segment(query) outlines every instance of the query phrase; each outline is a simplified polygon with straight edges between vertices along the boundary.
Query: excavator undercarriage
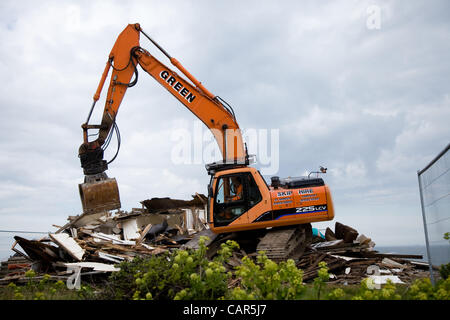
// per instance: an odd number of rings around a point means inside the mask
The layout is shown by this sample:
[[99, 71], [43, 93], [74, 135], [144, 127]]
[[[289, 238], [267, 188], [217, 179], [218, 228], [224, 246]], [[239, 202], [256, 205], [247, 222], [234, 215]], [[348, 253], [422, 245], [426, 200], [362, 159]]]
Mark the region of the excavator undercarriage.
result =
[[[202, 233], [212, 240], [208, 242], [207, 247], [211, 249], [211, 252], [215, 252], [215, 248], [220, 247], [220, 244], [228, 240], [232, 240], [238, 243], [241, 249], [248, 254], [264, 251], [268, 258], [276, 262], [285, 261], [289, 259], [296, 261], [300, 258], [312, 242], [313, 237], [311, 224], [304, 224], [302, 225], [254, 230], [242, 232], [237, 232], [225, 233], [217, 235], [210, 230]], [[198, 248], [198, 242], [201, 237], [194, 237], [187, 248]]]
[[293, 226], [267, 230], [267, 232], [260, 240], [257, 246], [257, 252], [264, 251], [269, 259], [277, 262], [289, 259], [298, 259], [303, 253], [308, 245], [310, 245], [312, 240], [312, 229], [311, 224], [305, 224], [303, 225]]

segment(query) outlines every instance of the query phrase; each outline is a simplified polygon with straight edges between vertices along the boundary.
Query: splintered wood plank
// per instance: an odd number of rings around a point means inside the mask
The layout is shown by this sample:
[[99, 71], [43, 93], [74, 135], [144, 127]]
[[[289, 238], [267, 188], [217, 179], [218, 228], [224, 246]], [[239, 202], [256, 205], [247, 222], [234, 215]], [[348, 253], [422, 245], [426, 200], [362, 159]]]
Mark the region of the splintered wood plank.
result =
[[144, 229], [140, 235], [139, 240], [138, 238], [137, 244], [140, 244], [142, 242], [146, 235], [148, 233], [152, 226], [152, 224], [148, 224]]

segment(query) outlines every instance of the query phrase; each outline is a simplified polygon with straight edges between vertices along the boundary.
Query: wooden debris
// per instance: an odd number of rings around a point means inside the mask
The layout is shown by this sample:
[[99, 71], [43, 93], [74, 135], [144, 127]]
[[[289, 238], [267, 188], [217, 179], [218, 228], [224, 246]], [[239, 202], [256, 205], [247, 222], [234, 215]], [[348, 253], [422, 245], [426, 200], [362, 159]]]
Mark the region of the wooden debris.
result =
[[242, 257], [239, 257], [238, 254], [234, 253], [233, 253], [232, 257], [226, 263], [234, 268], [235, 268], [240, 265], [241, 265], [241, 261]]
[[109, 261], [117, 263], [123, 262], [122, 261], [126, 259], [121, 256], [115, 255], [114, 255], [107, 253], [99, 251], [98, 254], [99, 258]]
[[357, 242], [361, 244], [369, 244], [371, 241], [371, 239], [362, 234], [360, 234], [356, 239]]
[[[89, 274], [117, 271], [114, 265], [126, 260], [131, 260], [138, 256], [150, 256], [160, 254], [168, 250], [177, 249], [191, 240], [193, 236], [188, 235], [187, 220], [191, 220], [191, 232], [208, 231], [209, 226], [205, 221], [206, 217], [205, 208], [207, 197], [196, 193], [191, 201], [181, 201], [175, 204], [174, 208], [159, 208], [161, 212], [171, 210], [176, 213], [175, 215], [165, 214], [150, 214], [149, 210], [133, 208], [131, 212], [126, 212], [119, 210], [114, 214], [110, 212], [99, 212], [68, 217], [68, 221], [64, 226], [54, 225], [58, 230], [50, 234], [48, 238], [37, 240], [29, 240], [19, 237], [15, 237], [15, 243], [11, 249], [17, 253], [12, 263], [2, 263], [2, 269], [0, 277], [20, 282], [27, 270], [32, 267], [43, 272], [54, 272], [59, 276], [71, 273], [54, 268], [88, 268], [95, 269]], [[158, 219], [161, 223], [148, 223], [150, 217]], [[211, 241], [215, 239], [215, 234], [209, 233]], [[17, 243], [23, 249], [24, 253], [16, 248]], [[155, 200], [150, 204], [155, 205]]]
[[335, 225], [335, 237], [338, 239], [342, 239], [347, 243], [352, 243], [357, 238], [358, 234], [358, 232], [354, 229], [346, 225], [336, 222]]
[[43, 263], [48, 270], [52, 263], [61, 259], [59, 255], [58, 248], [35, 240], [28, 240], [18, 236], [13, 237], [17, 242], [23, 249], [30, 258], [34, 261], [39, 261]]
[[[0, 284], [6, 279], [19, 282], [23, 280], [25, 272], [31, 268], [45, 272], [52, 271], [52, 276], [64, 279], [79, 279], [80, 275], [104, 273], [118, 271], [117, 265], [123, 261], [129, 261], [137, 257], [148, 257], [176, 249], [198, 250], [200, 236], [206, 236], [210, 239], [205, 242], [207, 249], [206, 258], [211, 259], [216, 255], [222, 244], [231, 239], [238, 242], [241, 249], [233, 253], [231, 258], [224, 265], [229, 272], [239, 266], [244, 255], [254, 260], [257, 255], [256, 249], [259, 237], [244, 237], [242, 233], [216, 234], [211, 231], [207, 222], [205, 212], [206, 196], [196, 194], [191, 201], [174, 200], [167, 198], [155, 198], [143, 202], [143, 209], [133, 208], [132, 212], [119, 211], [114, 215], [110, 212], [105, 212], [69, 217], [69, 222], [48, 237], [38, 240], [28, 240], [18, 237], [14, 237], [16, 241], [12, 248], [16, 255], [11, 261], [2, 264], [0, 276]], [[325, 262], [331, 275], [330, 282], [338, 284], [359, 284], [362, 279], [375, 275], [367, 273], [369, 267], [379, 269], [376, 280], [382, 282], [389, 278], [399, 282], [409, 283], [416, 278], [427, 276], [428, 263], [410, 261], [405, 259], [422, 259], [422, 255], [392, 254], [380, 253], [374, 250], [375, 244], [372, 240], [349, 226], [336, 222], [334, 232], [327, 227], [324, 240], [319, 236], [305, 251], [302, 256], [295, 256], [296, 266], [303, 270], [303, 281], [309, 282], [318, 276], [320, 262]], [[16, 244], [20, 245], [25, 253], [15, 249]], [[233, 283], [238, 284], [241, 279], [237, 278]], [[93, 270], [81, 273], [81, 269]]]
[[[334, 272], [346, 266], [347, 261], [329, 256], [325, 254], [324, 259], [323, 259], [317, 262], [323, 261], [327, 263], [328, 271], [330, 272]], [[317, 277], [319, 268], [317, 265], [316, 267], [308, 269], [309, 270], [305, 271], [304, 270], [303, 281], [307, 282]]]
[[[331, 229], [327, 230], [326, 242], [313, 243], [310, 247], [296, 263], [297, 267], [304, 270], [304, 281], [307, 282], [311, 281], [318, 276], [319, 264], [322, 261], [326, 263], [330, 273], [334, 274], [329, 281], [338, 284], [360, 284], [361, 280], [374, 274], [368, 274], [368, 268], [375, 268], [380, 271], [376, 276], [376, 282], [384, 283], [388, 278], [399, 283], [410, 283], [415, 279], [429, 276], [425, 270], [428, 270], [428, 264], [420, 262], [410, 261], [405, 259], [422, 259], [422, 255], [393, 254], [388, 254], [380, 253], [374, 249], [375, 245], [373, 241], [364, 235], [354, 236], [359, 233], [354, 229], [337, 222], [335, 228], [335, 235], [338, 240], [333, 240], [333, 233]], [[423, 270], [419, 270], [422, 266]]]
[[182, 248], [191, 249], [196, 249], [200, 248], [198, 243], [200, 239], [201, 236], [205, 236], [209, 238], [209, 240], [205, 242], [205, 246], [209, 246], [216, 238], [218, 235], [212, 232], [209, 228], [200, 232], [196, 233], [192, 240], [185, 244]]
[[421, 259], [424, 257], [421, 255], [410, 255], [408, 254], [380, 253], [372, 251], [368, 251], [366, 252], [361, 252], [361, 253], [364, 257], [368, 257], [368, 258], [372, 257], [381, 258], [394, 258], [413, 259]]
[[327, 228], [325, 233], [325, 237], [326, 241], [332, 241], [337, 240], [336, 236], [332, 230], [328, 227]]
[[148, 224], [141, 233], [139, 238], [137, 242], [139, 245], [142, 242], [146, 235], [148, 233], [152, 226], [152, 224]]
[[317, 250], [326, 250], [332, 248], [336, 248], [345, 246], [343, 240], [333, 240], [335, 241], [330, 241], [317, 243], [312, 245], [311, 247]]
[[[415, 261], [411, 261], [409, 262], [417, 268], [425, 270], [429, 270], [429, 264], [425, 262]], [[432, 268], [433, 269], [439, 271], [441, 267], [433, 265]]]
[[388, 258], [383, 258], [381, 262], [384, 265], [388, 267], [395, 268], [403, 268], [406, 266], [402, 264]]
[[193, 200], [188, 201], [168, 198], [169, 197], [163, 198], [153, 198], [149, 200], [145, 200], [140, 203], [150, 212], [161, 212], [165, 210], [181, 208], [188, 208], [195, 207], [204, 208], [205, 204], [206, 204], [207, 198], [205, 195], [196, 193], [193, 197]]

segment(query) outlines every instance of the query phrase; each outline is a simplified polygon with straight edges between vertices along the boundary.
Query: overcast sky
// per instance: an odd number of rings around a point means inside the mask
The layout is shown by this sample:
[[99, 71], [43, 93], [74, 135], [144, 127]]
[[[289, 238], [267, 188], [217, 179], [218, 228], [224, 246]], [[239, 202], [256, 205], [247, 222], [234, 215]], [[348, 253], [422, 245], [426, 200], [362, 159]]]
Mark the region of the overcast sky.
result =
[[[0, 73], [3, 77], [0, 98], [1, 114], [0, 121], [0, 230], [54, 231], [52, 224], [63, 225], [68, 216], [82, 213], [77, 185], [84, 180], [77, 153], [82, 140], [81, 124], [85, 121], [108, 55], [118, 34], [130, 23], [140, 22], [142, 28], [175, 57], [211, 91], [233, 105], [241, 129], [279, 130], [279, 177], [302, 175], [323, 165], [329, 169], [324, 178], [332, 190], [336, 212], [335, 221], [314, 225], [321, 228], [338, 221], [350, 225], [374, 240], [378, 245], [423, 244], [424, 240], [416, 171], [422, 168], [450, 142], [450, 75], [450, 1], [101, 1], [0, 1]], [[194, 131], [195, 117], [149, 76], [141, 71], [138, 84], [127, 92], [117, 120], [122, 138], [122, 146], [118, 157], [110, 166], [108, 175], [118, 180], [123, 210], [140, 207], [140, 201], [154, 197], [189, 199], [194, 192], [205, 193], [209, 178], [202, 164], [189, 165], [175, 164], [170, 161], [175, 142], [171, 139], [175, 130]], [[165, 63], [171, 64], [142, 36], [141, 45]], [[100, 118], [104, 102], [101, 98], [94, 117]], [[109, 160], [115, 152], [113, 144], [105, 155]]]

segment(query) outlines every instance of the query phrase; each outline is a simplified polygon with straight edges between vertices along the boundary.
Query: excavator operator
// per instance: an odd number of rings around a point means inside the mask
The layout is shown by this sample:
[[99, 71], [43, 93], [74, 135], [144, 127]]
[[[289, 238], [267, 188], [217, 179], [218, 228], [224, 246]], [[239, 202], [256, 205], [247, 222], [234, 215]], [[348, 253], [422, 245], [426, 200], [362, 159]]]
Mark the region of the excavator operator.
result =
[[[232, 178], [228, 178], [227, 183], [229, 183], [228, 194], [225, 198], [225, 202], [227, 203], [231, 203], [236, 201], [243, 200], [243, 185], [240, 177], [230, 177]], [[219, 212], [219, 216], [221, 219], [228, 220], [232, 220], [232, 218], [239, 214], [236, 213], [236, 208], [225, 208], [220, 214]]]
[[230, 198], [231, 201], [235, 201], [242, 200], [243, 196], [243, 186], [240, 177], [232, 177], [231, 180], [232, 184], [231, 185], [231, 192], [235, 195], [231, 197]]

